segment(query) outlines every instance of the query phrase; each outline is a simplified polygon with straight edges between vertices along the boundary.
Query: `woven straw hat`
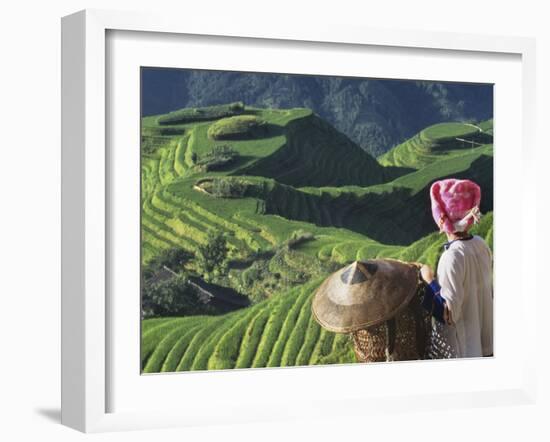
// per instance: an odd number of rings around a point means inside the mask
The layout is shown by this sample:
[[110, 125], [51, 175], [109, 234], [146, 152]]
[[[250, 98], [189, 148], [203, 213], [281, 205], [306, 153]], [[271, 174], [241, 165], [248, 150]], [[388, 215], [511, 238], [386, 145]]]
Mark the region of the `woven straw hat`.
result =
[[313, 298], [312, 309], [314, 317], [321, 326], [333, 332], [347, 333], [379, 324], [393, 317], [410, 302], [417, 290], [418, 276], [417, 266], [399, 261], [387, 259], [378, 259], [365, 261], [356, 261], [334, 273], [325, 280], [318, 289]]

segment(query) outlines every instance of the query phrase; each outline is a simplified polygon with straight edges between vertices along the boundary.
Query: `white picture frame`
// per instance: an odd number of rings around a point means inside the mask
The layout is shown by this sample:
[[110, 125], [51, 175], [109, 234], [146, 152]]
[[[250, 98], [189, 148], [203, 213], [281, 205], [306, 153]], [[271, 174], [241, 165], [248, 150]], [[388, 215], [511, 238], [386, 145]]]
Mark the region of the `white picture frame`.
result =
[[[136, 13], [88, 10], [62, 18], [62, 360], [62, 424], [86, 432], [208, 424], [212, 418], [200, 407], [190, 410], [184, 407], [133, 411], [109, 411], [108, 397], [112, 387], [109, 374], [113, 358], [108, 338], [111, 315], [108, 297], [108, 246], [112, 232], [108, 229], [112, 200], [109, 194], [109, 161], [106, 122], [109, 117], [108, 101], [109, 87], [106, 69], [109, 62], [106, 37], [109, 32], [139, 32], [175, 36], [210, 36], [281, 41], [288, 45], [304, 42], [356, 47], [400, 48], [404, 51], [418, 49], [445, 52], [468, 52], [482, 58], [484, 54], [510, 54], [521, 58], [521, 127], [515, 129], [520, 140], [523, 170], [527, 172], [535, 160], [534, 130], [535, 94], [535, 44], [533, 39], [514, 37], [382, 30], [341, 26], [276, 24], [228, 23], [199, 17], [183, 24], [175, 17]], [[214, 412], [217, 422], [248, 422], [277, 419], [334, 416], [334, 409], [328, 405], [338, 401], [338, 416], [368, 414], [375, 410], [393, 412], [410, 408], [432, 409], [436, 397], [439, 408], [531, 403], [535, 400], [535, 323], [522, 314], [515, 326], [522, 329], [525, 344], [513, 376], [499, 387], [464, 389], [454, 393], [430, 391], [425, 394], [407, 394], [394, 390], [377, 397], [375, 405], [364, 392], [330, 396], [324, 399], [313, 397], [302, 403], [284, 405], [276, 400], [261, 407], [238, 398], [233, 401], [233, 408]], [[517, 190], [521, 203], [520, 240], [513, 251], [519, 254], [521, 276], [527, 274], [526, 256], [536, 254], [535, 230], [526, 227], [536, 219], [536, 194], [525, 191], [534, 187], [534, 178], [526, 174], [522, 188]], [[277, 370], [264, 370], [253, 378], [241, 371], [229, 374], [207, 373], [223, 382], [232, 382], [245, 377], [257, 387], [268, 384], [277, 375], [279, 380], [302, 376], [300, 370]], [[365, 366], [329, 368], [325, 376], [338, 376], [338, 371], [354, 376]], [[535, 279], [523, 278], [522, 294], [536, 293]], [[518, 312], [527, 310], [527, 296], [518, 296]], [[458, 369], [470, 367], [474, 361], [457, 361]], [[389, 365], [377, 365], [373, 370], [390, 370]], [[175, 381], [165, 376], [164, 387]], [[195, 374], [194, 382], [201, 383], [200, 375]]]

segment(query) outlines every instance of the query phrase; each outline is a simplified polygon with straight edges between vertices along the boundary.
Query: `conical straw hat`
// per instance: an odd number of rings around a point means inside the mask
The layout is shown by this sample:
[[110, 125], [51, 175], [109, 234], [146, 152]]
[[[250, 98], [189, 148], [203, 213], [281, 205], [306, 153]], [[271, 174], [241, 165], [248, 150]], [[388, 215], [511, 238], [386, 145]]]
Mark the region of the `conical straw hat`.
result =
[[366, 328], [383, 322], [393, 317], [410, 302], [416, 292], [418, 280], [418, 271], [416, 266], [399, 261], [387, 259], [377, 259], [379, 260], [357, 261], [348, 266], [341, 269], [330, 276], [321, 284], [313, 298], [312, 309], [314, 317], [321, 326], [333, 332], [347, 333]]

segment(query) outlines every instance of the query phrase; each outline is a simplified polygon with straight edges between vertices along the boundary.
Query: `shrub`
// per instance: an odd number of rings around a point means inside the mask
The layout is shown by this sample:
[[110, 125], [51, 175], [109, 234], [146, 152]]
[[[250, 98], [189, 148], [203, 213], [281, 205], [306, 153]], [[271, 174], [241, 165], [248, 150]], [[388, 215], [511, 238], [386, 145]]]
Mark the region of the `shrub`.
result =
[[224, 197], [231, 196], [232, 192], [231, 181], [227, 179], [216, 179], [211, 182], [211, 195], [218, 197]]
[[234, 161], [239, 155], [237, 151], [233, 149], [230, 145], [217, 145], [212, 148], [211, 151], [199, 158], [193, 153], [195, 155], [194, 164], [201, 167], [203, 170], [207, 171], [221, 168], [226, 165]]
[[142, 269], [142, 273], [145, 279], [148, 279], [161, 269], [167, 267], [177, 272], [183, 270], [183, 265], [191, 259], [193, 258], [193, 254], [186, 250], [178, 247], [174, 247], [172, 248], [164, 249], [156, 256], [149, 261]]
[[185, 129], [184, 128], [176, 127], [161, 127], [159, 130], [160, 135], [165, 136], [167, 136], [184, 135], [185, 131]]
[[261, 134], [265, 128], [265, 123], [255, 115], [241, 115], [222, 119], [212, 124], [208, 129], [207, 133], [210, 138], [217, 140], [251, 138], [258, 134]]
[[142, 135], [141, 140], [141, 146], [142, 154], [152, 154], [167, 144], [167, 138], [163, 136], [158, 136]]
[[199, 268], [200, 268], [207, 274], [215, 270], [221, 274], [225, 274], [227, 270], [227, 259], [228, 251], [227, 242], [221, 231], [210, 236], [208, 241], [206, 244], [199, 246], [196, 257]]
[[234, 112], [243, 112], [244, 110], [244, 103], [242, 102], [236, 102], [229, 104], [229, 109]]
[[161, 116], [157, 120], [158, 125], [183, 124], [200, 121], [208, 121], [240, 114], [240, 113], [244, 112], [245, 107], [242, 102], [235, 102], [224, 105], [217, 105], [198, 108], [188, 108], [177, 110]]
[[237, 179], [222, 178], [218, 178], [213, 180], [213, 190], [212, 194], [217, 197], [229, 197], [236, 198], [243, 197], [246, 191], [247, 185], [243, 180]]
[[171, 278], [152, 283], [145, 283], [142, 290], [142, 311], [145, 318], [149, 317], [164, 316], [179, 316], [205, 314], [211, 314], [216, 313], [213, 307], [201, 301], [195, 289], [190, 284], [185, 274], [179, 274]]
[[240, 198], [244, 197], [249, 186], [248, 182], [242, 179], [236, 178], [229, 178], [225, 177], [223, 178], [201, 179], [194, 185], [202, 189], [211, 195], [218, 198]]
[[245, 287], [253, 287], [254, 283], [262, 279], [265, 276], [263, 275], [268, 273], [268, 266], [266, 261], [255, 261], [249, 268], [242, 272], [241, 277], [242, 282]]

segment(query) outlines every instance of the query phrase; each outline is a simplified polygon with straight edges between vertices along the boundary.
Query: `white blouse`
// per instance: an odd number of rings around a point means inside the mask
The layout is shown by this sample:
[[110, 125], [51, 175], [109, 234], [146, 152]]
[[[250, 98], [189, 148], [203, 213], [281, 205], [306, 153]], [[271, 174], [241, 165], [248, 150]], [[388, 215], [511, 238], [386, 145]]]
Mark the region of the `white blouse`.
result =
[[444, 326], [447, 339], [457, 357], [477, 357], [493, 355], [493, 290], [492, 255], [489, 247], [481, 237], [475, 236], [471, 239], [454, 241], [442, 255], [437, 266], [437, 278], [441, 288], [441, 295], [445, 300], [450, 311], [453, 324]]

